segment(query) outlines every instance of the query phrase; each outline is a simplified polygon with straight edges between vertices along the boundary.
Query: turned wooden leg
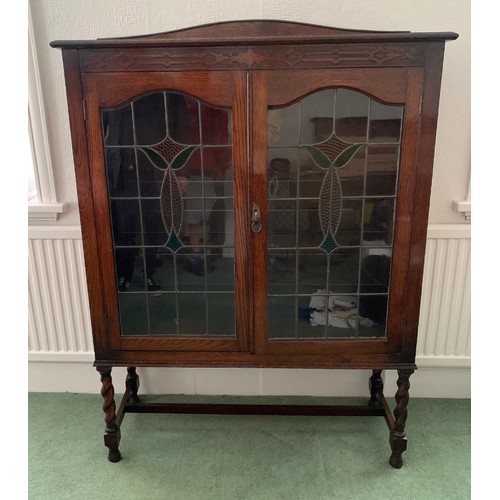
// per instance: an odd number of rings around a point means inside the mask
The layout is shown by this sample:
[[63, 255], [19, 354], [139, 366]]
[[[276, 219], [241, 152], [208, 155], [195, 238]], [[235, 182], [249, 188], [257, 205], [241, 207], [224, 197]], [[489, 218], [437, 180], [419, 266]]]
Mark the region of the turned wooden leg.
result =
[[369, 380], [369, 388], [371, 397], [368, 403], [370, 407], [381, 407], [381, 402], [377, 395], [383, 392], [383, 381], [381, 376], [382, 370], [376, 369], [378, 370], [372, 370], [372, 375]]
[[127, 370], [126, 385], [127, 389], [130, 389], [131, 394], [130, 399], [135, 403], [139, 402], [138, 392], [139, 386], [139, 377], [136, 372], [136, 367], [128, 367]]
[[390, 432], [390, 444], [392, 452], [389, 462], [392, 467], [400, 469], [403, 465], [402, 454], [407, 448], [407, 443], [405, 431], [405, 427], [408, 413], [407, 410], [409, 398], [409, 392], [410, 384], [409, 379], [414, 370], [412, 369], [403, 369], [398, 371], [398, 378], [397, 383], [398, 389], [395, 396], [396, 402], [396, 406], [394, 412], [394, 424]]
[[112, 384], [111, 367], [99, 367], [96, 369], [100, 372], [102, 385], [101, 390], [101, 394], [104, 399], [103, 405], [103, 409], [105, 413], [105, 421], [106, 425], [105, 429], [104, 440], [105, 446], [109, 448], [108, 459], [111, 462], [117, 462], [122, 458], [118, 448], [120, 440], [120, 430], [116, 420], [116, 406], [114, 398], [114, 388]]

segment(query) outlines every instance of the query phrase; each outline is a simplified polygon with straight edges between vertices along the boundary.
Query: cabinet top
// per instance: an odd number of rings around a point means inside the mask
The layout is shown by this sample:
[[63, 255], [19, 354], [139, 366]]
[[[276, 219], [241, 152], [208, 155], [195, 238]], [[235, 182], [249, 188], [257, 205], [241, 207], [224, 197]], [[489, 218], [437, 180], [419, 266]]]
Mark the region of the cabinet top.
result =
[[250, 45], [297, 44], [326, 43], [358, 43], [444, 41], [457, 39], [459, 34], [452, 32], [430, 32], [388, 31], [375, 31], [344, 29], [296, 22], [269, 20], [244, 20], [208, 24], [161, 33], [138, 36], [115, 38], [106, 38], [94, 40], [57, 40], [50, 43], [53, 48], [111, 48], [124, 47], [201, 46]]

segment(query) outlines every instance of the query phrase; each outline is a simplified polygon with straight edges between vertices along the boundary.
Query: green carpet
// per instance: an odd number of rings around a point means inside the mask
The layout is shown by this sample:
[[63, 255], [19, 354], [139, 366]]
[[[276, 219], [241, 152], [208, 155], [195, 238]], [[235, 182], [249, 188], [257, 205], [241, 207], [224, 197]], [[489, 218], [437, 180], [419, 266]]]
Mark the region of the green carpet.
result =
[[[454, 500], [469, 499], [471, 495], [470, 400], [432, 399], [411, 399], [407, 427], [408, 451], [403, 454], [405, 465], [398, 471], [387, 464], [390, 453], [387, 427], [382, 417], [312, 417], [127, 414], [122, 425], [121, 451], [123, 460], [115, 464], [108, 462], [102, 436], [104, 427], [100, 395], [31, 393], [29, 397], [29, 499], [147, 499], [204, 500], [355, 499]], [[340, 399], [310, 398], [261, 398], [259, 402], [328, 402], [339, 403]], [[198, 397], [195, 401], [254, 402], [256, 398]], [[185, 401], [184, 397], [171, 397], [177, 401]], [[348, 403], [357, 403], [361, 400], [349, 399]]]

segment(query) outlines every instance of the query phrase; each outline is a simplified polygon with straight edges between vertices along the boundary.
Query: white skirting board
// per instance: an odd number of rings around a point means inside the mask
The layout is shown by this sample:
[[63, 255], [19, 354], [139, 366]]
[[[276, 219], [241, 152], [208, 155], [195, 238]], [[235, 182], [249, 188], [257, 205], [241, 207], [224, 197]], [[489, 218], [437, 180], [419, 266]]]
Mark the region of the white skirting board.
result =
[[[34, 226], [29, 229], [29, 336], [29, 370], [28, 389], [33, 392], [75, 392], [98, 393], [100, 389], [99, 375], [93, 366], [92, 340], [80, 229], [76, 227]], [[429, 227], [420, 322], [419, 341], [417, 347], [417, 364], [419, 368], [411, 378], [411, 397], [471, 398], [470, 325], [470, 224], [458, 225], [437, 225]], [[365, 370], [236, 369], [200, 368], [140, 368], [141, 393], [163, 394], [300, 395], [325, 396], [367, 396], [370, 372]], [[116, 392], [123, 392], [126, 370], [116, 367], [113, 371]], [[396, 391], [396, 371], [385, 372], [387, 397]]]
[[[371, 370], [282, 369], [232, 368], [137, 368], [140, 379], [140, 390], [141, 394], [238, 395], [246, 396], [267, 395], [282, 395], [348, 397], [368, 397], [368, 380]], [[93, 366], [93, 355], [65, 355], [57, 362], [57, 355], [39, 353], [30, 355], [28, 383], [30, 392], [57, 392], [98, 393], [100, 389], [99, 373]], [[471, 379], [470, 360], [465, 358], [416, 360], [418, 368], [410, 379], [411, 386], [410, 397], [433, 398], [471, 398]], [[126, 369], [117, 367], [112, 370], [113, 384], [117, 393], [123, 393], [125, 386]], [[385, 370], [384, 375], [386, 397], [392, 397], [397, 390], [395, 370]]]

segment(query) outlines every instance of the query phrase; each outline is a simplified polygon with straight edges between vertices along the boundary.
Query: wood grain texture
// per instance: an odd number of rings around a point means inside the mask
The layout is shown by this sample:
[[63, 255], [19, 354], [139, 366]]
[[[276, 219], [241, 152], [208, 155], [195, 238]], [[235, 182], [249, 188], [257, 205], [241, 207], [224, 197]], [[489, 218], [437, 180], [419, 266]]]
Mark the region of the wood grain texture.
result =
[[384, 410], [367, 406], [357, 405], [279, 405], [265, 404], [261, 405], [255, 404], [208, 404], [154, 403], [145, 403], [138, 405], [127, 405], [125, 408], [126, 413], [161, 413], [184, 414], [251, 415], [284, 415], [307, 416], [385, 416]]
[[254, 316], [253, 320], [254, 331], [255, 353], [265, 353], [268, 336], [267, 262], [268, 227], [267, 218], [267, 146], [268, 136], [267, 127], [268, 99], [267, 95], [268, 87], [268, 73], [263, 71], [257, 71], [252, 73], [251, 90], [251, 131], [252, 197], [252, 202], [259, 206], [261, 214], [261, 231], [257, 234], [252, 234], [254, 278]]
[[95, 366], [129, 366], [133, 364], [138, 367], [147, 366], [210, 367], [242, 367], [265, 368], [320, 368], [343, 369], [372, 369], [377, 366], [386, 369], [408, 368], [409, 367], [416, 368], [415, 364], [406, 362], [400, 353], [359, 353], [351, 349], [347, 352], [317, 353], [312, 354], [303, 352], [287, 353], [257, 353], [230, 351], [196, 351], [154, 350], [134, 350], [128, 351], [122, 349], [108, 351], [105, 358], [96, 358]]
[[[397, 195], [390, 289], [387, 326], [388, 336], [398, 339], [398, 349], [402, 349], [402, 339], [407, 321], [405, 314], [405, 306], [414, 307], [408, 300], [408, 290], [415, 286], [409, 279], [407, 271], [410, 250], [415, 186], [415, 178], [417, 170], [417, 151], [420, 128], [420, 103], [423, 81], [423, 71], [419, 69], [409, 69], [407, 92], [404, 116]], [[415, 361], [416, 344], [408, 347], [408, 361]]]
[[119, 331], [118, 304], [112, 238], [112, 234], [105, 167], [105, 156], [102, 136], [100, 108], [96, 81], [89, 79], [82, 79], [87, 112], [85, 121], [89, 145], [88, 149], [91, 183], [89, 187], [92, 194], [96, 219], [95, 223], [102, 285], [102, 294], [101, 299], [104, 305], [102, 327], [106, 332], [106, 338], [111, 348], [117, 345], [113, 332]]
[[[118, 107], [141, 95], [161, 91], [180, 91], [199, 99], [213, 106], [231, 107], [233, 103], [233, 78], [231, 73], [219, 73], [215, 74], [207, 71], [194, 71], [187, 73], [168, 72], [158, 73], [142, 73], [84, 74], [82, 78], [83, 84], [87, 91], [87, 98], [94, 98], [98, 106], [107, 107]], [[97, 112], [91, 106], [88, 113]]]
[[88, 47], [126, 47], [199, 46], [225, 45], [244, 44], [289, 44], [299, 41], [304, 44], [327, 42], [345, 42], [349, 43], [372, 42], [376, 43], [439, 40], [450, 40], [455, 39], [459, 36], [454, 32], [426, 33], [413, 33], [406, 31], [399, 31], [393, 32], [344, 29], [289, 21], [265, 20], [246, 20], [215, 23], [162, 33], [149, 35], [95, 40], [63, 41], [51, 41], [51, 46], [56, 48], [65, 47], [83, 48]]
[[[256, 22], [239, 22], [200, 27], [172, 34], [88, 43], [80, 52], [66, 49], [68, 84], [73, 109], [75, 162], [87, 162], [81, 171], [79, 196], [83, 217], [91, 223], [84, 236], [87, 241], [91, 282], [89, 292], [94, 305], [92, 314], [96, 329], [96, 362], [131, 366], [189, 366], [378, 367], [414, 366], [420, 291], [441, 67], [443, 40], [455, 38], [455, 34], [363, 33], [292, 23]], [[267, 257], [267, 107], [287, 104], [320, 89], [339, 87], [360, 91], [381, 102], [405, 105], [391, 275], [387, 339], [268, 340]], [[141, 95], [162, 90], [177, 91], [191, 95], [211, 105], [233, 108], [233, 147], [235, 214], [236, 321], [237, 336], [233, 339], [213, 336], [165, 337], [149, 335], [121, 336], [120, 330], [100, 116], [100, 108], [119, 106]], [[255, 235], [250, 230], [251, 207], [255, 203], [260, 207], [262, 230]], [[87, 120], [83, 120], [82, 98], [86, 100]]]
[[280, 106], [288, 104], [301, 98], [310, 93], [327, 88], [346, 88], [362, 92], [380, 101], [391, 104], [403, 104], [406, 100], [407, 92], [408, 68], [398, 68], [384, 69], [382, 79], [380, 69], [366, 68], [357, 68], [355, 69], [326, 69], [304, 70], [274, 71], [269, 74], [268, 91], [268, 106]]
[[425, 44], [414, 45], [406, 44], [390, 45], [369, 44], [357, 45], [341, 43], [334, 45], [328, 44], [308, 45], [270, 46], [192, 47], [161, 48], [157, 47], [137, 48], [102, 48], [97, 50], [85, 49], [81, 50], [82, 70], [86, 72], [151, 72], [209, 70], [213, 71], [257, 69], [300, 69], [346, 67], [392, 67], [421, 66], [425, 64]]
[[247, 83], [247, 74], [243, 72], [233, 72], [233, 83], [234, 87], [232, 109], [233, 123], [232, 123], [234, 179], [234, 215], [235, 261], [236, 329], [240, 350], [245, 351], [251, 350], [252, 324], [253, 296], [251, 292], [253, 288], [252, 258], [252, 249], [248, 243], [251, 238], [251, 233], [248, 215], [250, 211], [250, 172], [248, 135], [249, 129]]
[[99, 250], [98, 248], [94, 201], [92, 197], [92, 185], [88, 154], [88, 140], [85, 127], [83, 103], [83, 93], [81, 85], [78, 50], [64, 50], [63, 55], [69, 119], [72, 142], [74, 165], [77, 189], [83, 244], [91, 320], [95, 352], [98, 357], [107, 350], [107, 341], [104, 317], [105, 312], [102, 299], [102, 277], [100, 271]]
[[433, 43], [428, 45], [421, 108], [421, 130], [416, 154], [418, 159], [415, 183], [414, 205], [412, 213], [413, 219], [410, 253], [408, 259], [408, 279], [412, 286], [408, 288], [408, 292], [405, 316], [407, 320], [406, 328], [403, 337], [403, 349], [407, 351], [411, 350], [417, 341], [424, 263], [429, 208], [438, 113], [441, 82], [441, 71], [444, 54], [444, 43]]

